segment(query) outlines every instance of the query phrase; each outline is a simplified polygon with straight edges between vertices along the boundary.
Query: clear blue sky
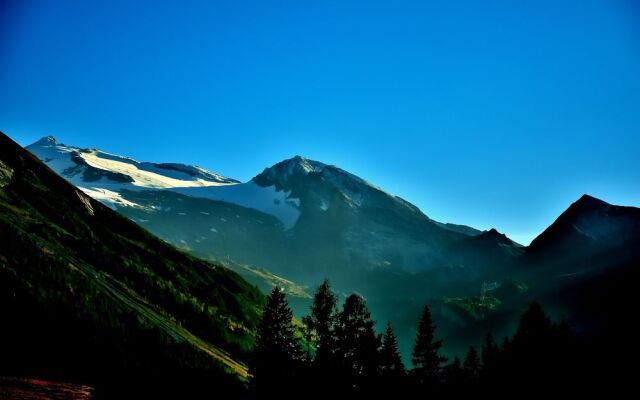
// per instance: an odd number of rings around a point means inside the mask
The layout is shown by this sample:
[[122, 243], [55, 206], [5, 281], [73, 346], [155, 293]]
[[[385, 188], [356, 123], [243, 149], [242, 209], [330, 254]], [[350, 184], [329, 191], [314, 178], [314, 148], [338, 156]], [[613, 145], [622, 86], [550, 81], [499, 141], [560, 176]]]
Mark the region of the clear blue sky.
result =
[[584, 192], [614, 203], [640, 206], [640, 8], [634, 0], [436, 1], [219, 1], [166, 3], [159, 1], [0, 1], [0, 129], [25, 145], [49, 133], [70, 144], [98, 148], [148, 161], [172, 161], [196, 164], [245, 181], [267, 166], [296, 154], [338, 165], [418, 205], [428, 215], [439, 220], [468, 224], [483, 229], [495, 227], [525, 244]]

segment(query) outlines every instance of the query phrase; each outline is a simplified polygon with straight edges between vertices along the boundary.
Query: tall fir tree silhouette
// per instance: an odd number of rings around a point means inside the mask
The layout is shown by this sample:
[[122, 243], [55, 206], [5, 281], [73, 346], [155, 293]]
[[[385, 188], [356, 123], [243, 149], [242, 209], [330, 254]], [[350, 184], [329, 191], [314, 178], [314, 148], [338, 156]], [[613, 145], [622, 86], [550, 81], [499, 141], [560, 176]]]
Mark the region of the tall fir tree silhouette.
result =
[[481, 363], [482, 361], [481, 375], [484, 383], [494, 382], [493, 381], [498, 373], [498, 370], [501, 356], [499, 347], [495, 341], [491, 332], [487, 332], [481, 350]]
[[476, 383], [479, 377], [480, 365], [480, 360], [477, 351], [474, 346], [470, 346], [464, 360], [463, 368], [466, 378], [468, 384], [472, 385]]
[[291, 385], [300, 369], [302, 356], [299, 340], [295, 336], [295, 330], [292, 322], [293, 314], [287, 303], [284, 292], [279, 288], [275, 287], [267, 297], [257, 334], [252, 369], [253, 378], [252, 382], [257, 390], [262, 394], [276, 393], [284, 387]]
[[371, 315], [364, 300], [361, 296], [354, 294], [346, 298], [342, 311], [338, 316], [336, 328], [337, 348], [340, 366], [348, 387], [358, 390], [365, 390], [370, 388], [375, 378], [378, 374], [380, 339], [374, 330], [375, 322], [371, 319]]
[[541, 343], [546, 336], [548, 336], [552, 328], [552, 324], [551, 320], [546, 314], [538, 302], [533, 302], [522, 316], [515, 334], [511, 345], [518, 346], [532, 345]]
[[388, 321], [382, 340], [382, 346], [380, 352], [380, 371], [383, 376], [401, 376], [405, 374], [405, 368], [399, 352], [397, 339], [393, 331], [391, 324]]
[[455, 356], [452, 362], [444, 367], [443, 370], [444, 380], [448, 390], [451, 393], [456, 393], [460, 392], [462, 388], [465, 384], [465, 378], [460, 359], [458, 356]]
[[550, 318], [544, 311], [539, 303], [533, 302], [522, 316], [520, 322], [511, 342], [507, 354], [508, 363], [503, 369], [503, 373], [514, 385], [529, 386], [540, 392], [561, 387], [568, 388], [583, 384], [586, 370], [580, 361], [582, 352], [578, 346], [578, 342], [571, 329], [564, 321], [559, 324], [553, 323]]
[[484, 370], [495, 366], [498, 361], [499, 357], [500, 349], [495, 340], [491, 332], [487, 332], [483, 343], [481, 349], [481, 359]]
[[315, 292], [310, 315], [305, 321], [314, 332], [316, 336], [317, 347], [314, 362], [314, 367], [316, 367], [317, 373], [326, 374], [331, 371], [334, 363], [334, 354], [336, 349], [335, 326], [337, 311], [336, 307], [337, 299], [331, 288], [329, 281], [325, 279]]
[[428, 305], [425, 305], [419, 324], [416, 336], [412, 357], [412, 362], [414, 366], [413, 373], [419, 384], [435, 385], [439, 380], [442, 364], [446, 361], [446, 357], [440, 356], [439, 351], [443, 344], [443, 340], [435, 340], [435, 334], [436, 326], [434, 322]]

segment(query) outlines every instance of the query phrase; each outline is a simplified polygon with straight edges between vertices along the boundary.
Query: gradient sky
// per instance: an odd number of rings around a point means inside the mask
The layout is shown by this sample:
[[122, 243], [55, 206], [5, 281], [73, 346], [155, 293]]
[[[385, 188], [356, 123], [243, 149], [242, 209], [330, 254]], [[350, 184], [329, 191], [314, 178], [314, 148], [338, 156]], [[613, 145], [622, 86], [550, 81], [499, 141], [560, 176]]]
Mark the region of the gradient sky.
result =
[[152, 1], [0, 1], [0, 128], [24, 146], [50, 133], [66, 144], [97, 148], [147, 161], [174, 161], [200, 165], [236, 179], [247, 180], [267, 166], [296, 154], [338, 165], [414, 203], [433, 219], [466, 224], [483, 229], [493, 227], [526, 244], [584, 192], [614, 203], [640, 206], [640, 9], [634, 0], [470, 1], [242, 1], [170, 2]]

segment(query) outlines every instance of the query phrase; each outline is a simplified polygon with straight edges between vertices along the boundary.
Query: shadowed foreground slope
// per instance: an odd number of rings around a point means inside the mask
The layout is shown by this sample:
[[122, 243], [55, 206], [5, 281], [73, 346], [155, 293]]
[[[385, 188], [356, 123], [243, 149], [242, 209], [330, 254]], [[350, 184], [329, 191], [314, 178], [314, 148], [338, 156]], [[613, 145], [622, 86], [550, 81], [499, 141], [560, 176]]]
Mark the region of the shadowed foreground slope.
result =
[[164, 394], [241, 389], [248, 370], [244, 363], [253, 343], [253, 335], [263, 298], [257, 289], [226, 268], [198, 260], [176, 250], [120, 215], [88, 197], [58, 176], [21, 147], [0, 132], [0, 313], [4, 322], [0, 335], [0, 375], [18, 375], [61, 379], [94, 385], [98, 395], [118, 395], [120, 388], [145, 394], [156, 393]]

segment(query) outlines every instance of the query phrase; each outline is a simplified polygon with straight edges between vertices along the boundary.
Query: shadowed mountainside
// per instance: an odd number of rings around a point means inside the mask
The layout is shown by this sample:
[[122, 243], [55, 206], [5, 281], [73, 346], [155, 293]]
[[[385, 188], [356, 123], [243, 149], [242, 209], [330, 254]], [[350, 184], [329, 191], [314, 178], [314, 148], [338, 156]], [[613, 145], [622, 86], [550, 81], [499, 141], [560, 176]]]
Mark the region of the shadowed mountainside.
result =
[[223, 266], [199, 260], [177, 250], [83, 193], [58, 176], [24, 149], [0, 132], [0, 313], [3, 317], [3, 328], [0, 334], [0, 375], [22, 375], [85, 382], [99, 390], [138, 392], [144, 395], [177, 391], [212, 391], [216, 382], [229, 390], [242, 390], [242, 380], [248, 375], [244, 363], [251, 348], [263, 298], [257, 289]]

